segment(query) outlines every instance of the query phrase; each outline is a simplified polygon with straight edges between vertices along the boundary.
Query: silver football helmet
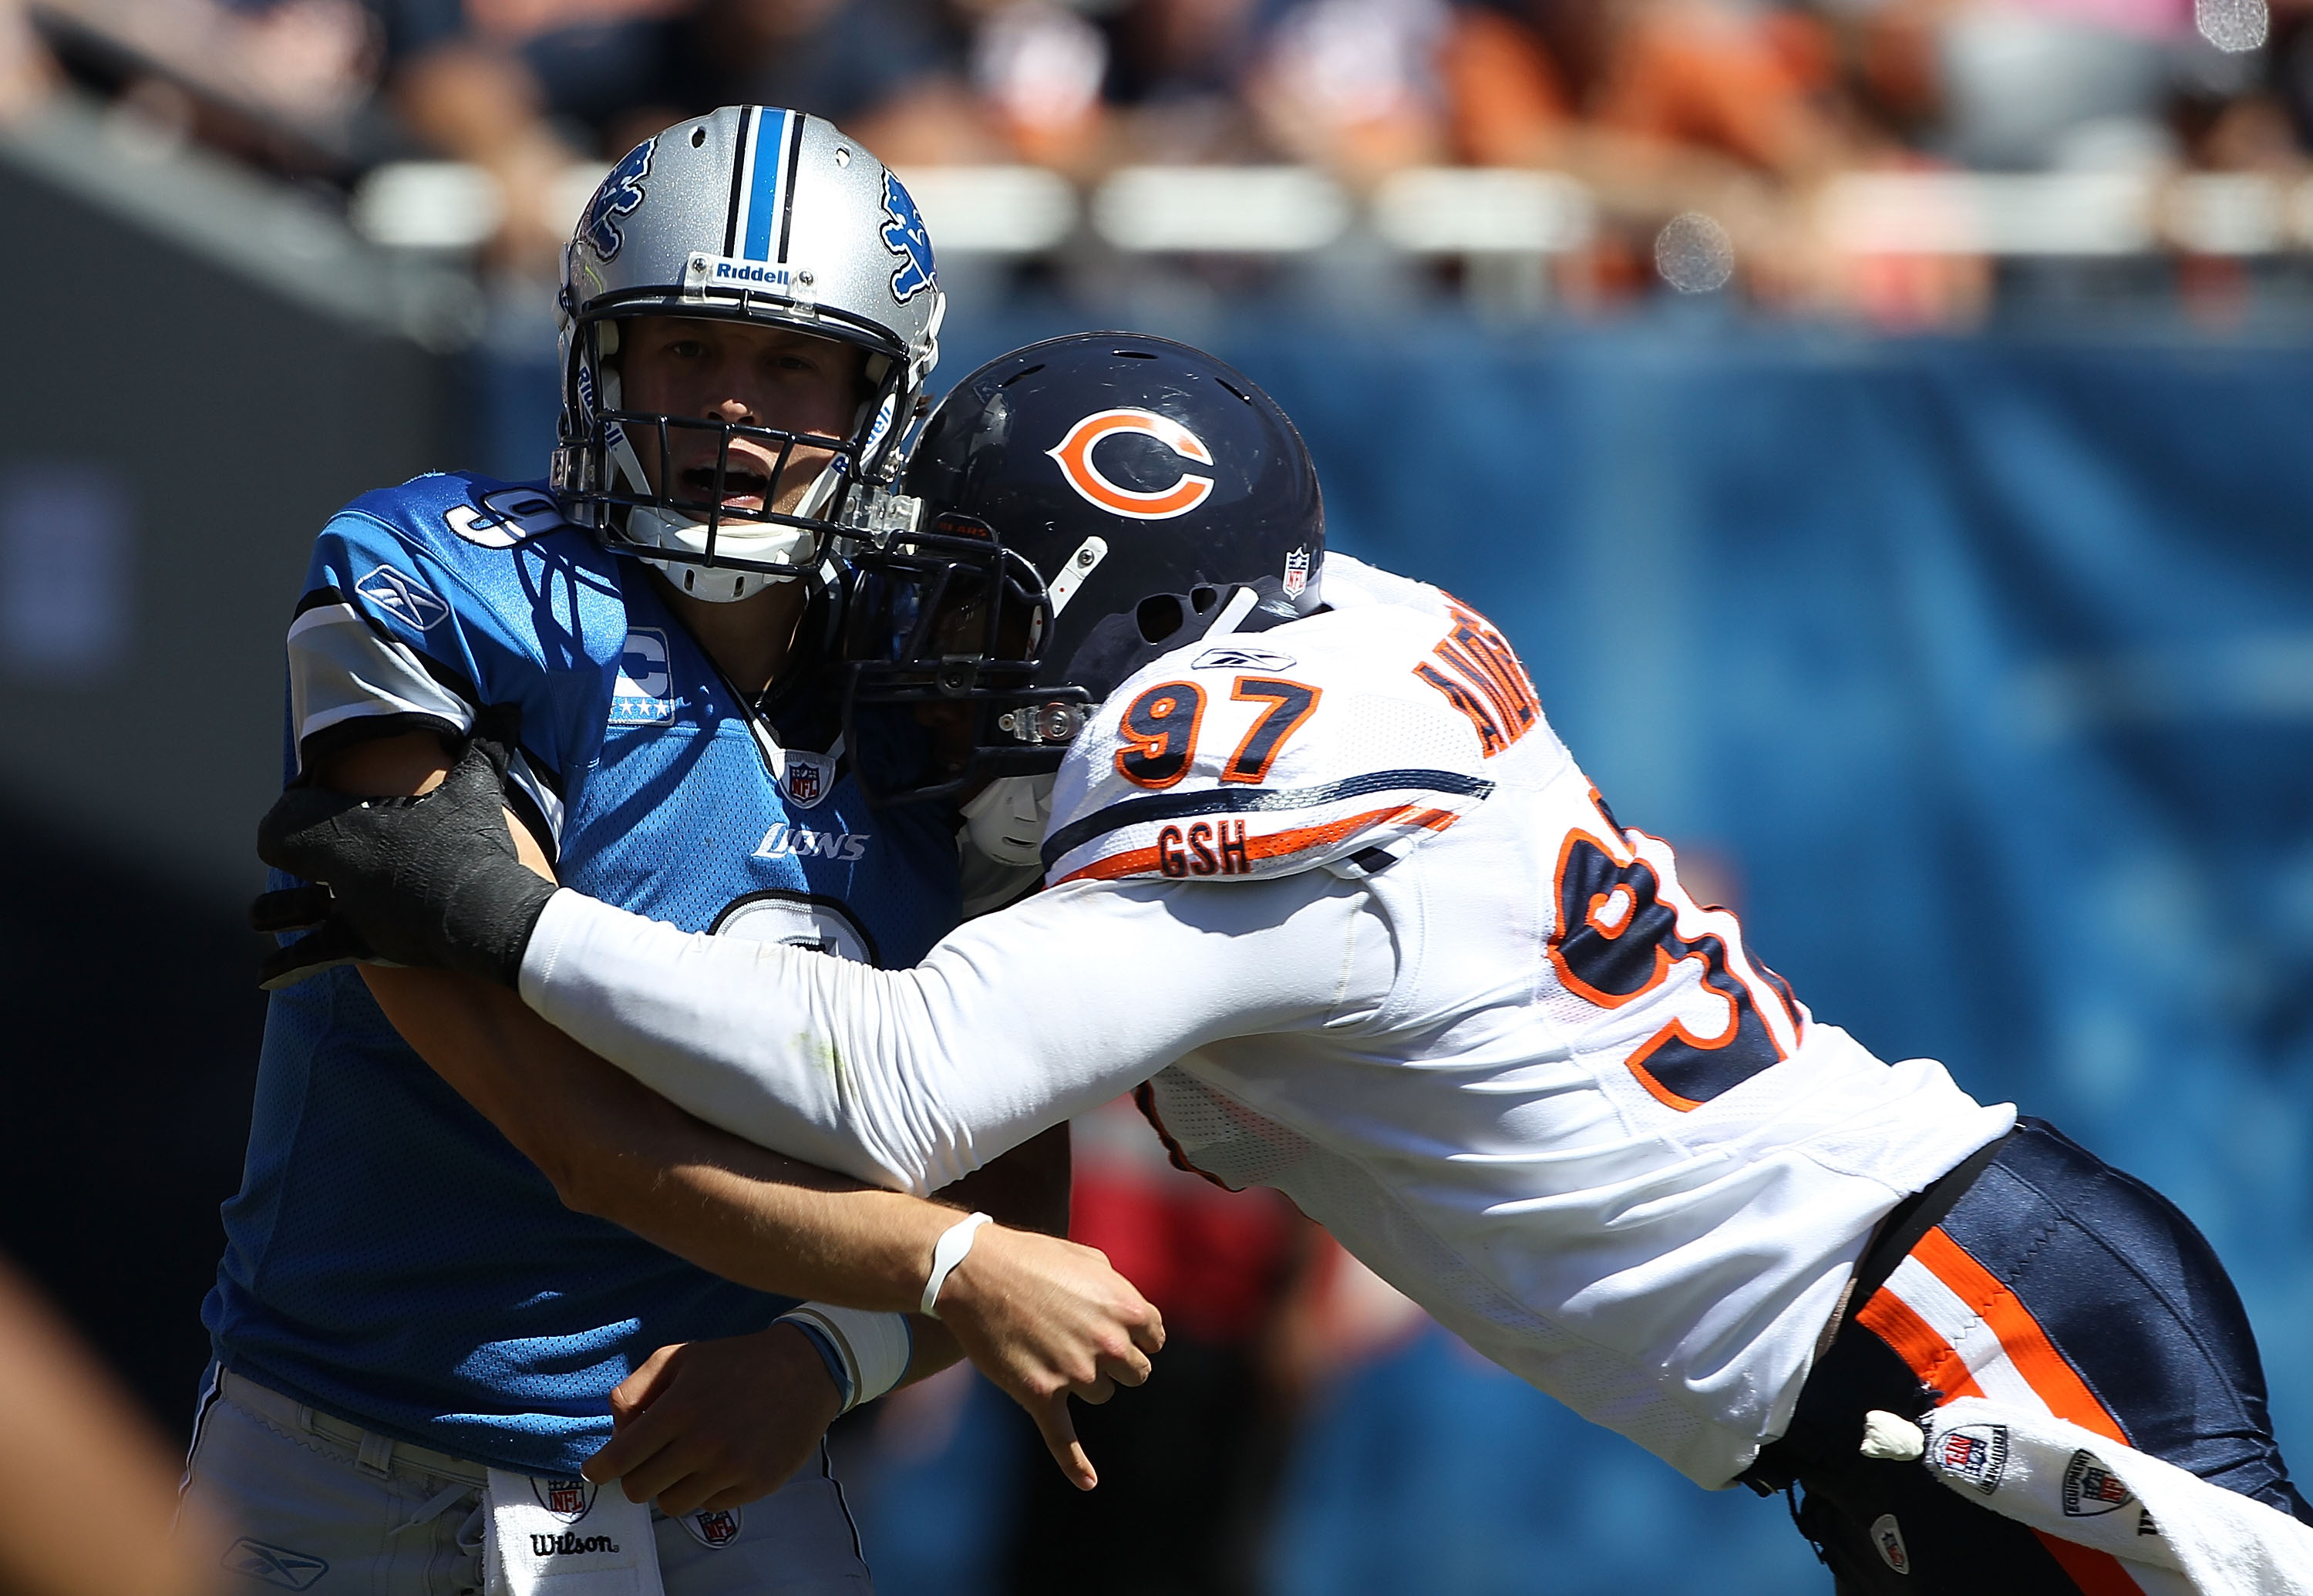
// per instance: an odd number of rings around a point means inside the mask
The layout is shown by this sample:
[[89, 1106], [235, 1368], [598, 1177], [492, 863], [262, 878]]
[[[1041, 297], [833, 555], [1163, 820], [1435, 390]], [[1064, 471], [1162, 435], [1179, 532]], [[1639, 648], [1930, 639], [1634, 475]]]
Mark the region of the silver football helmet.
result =
[[[733, 601], [807, 571], [897, 470], [894, 450], [935, 362], [945, 305], [929, 240], [908, 191], [875, 158], [823, 119], [778, 108], [739, 105], [673, 125], [627, 154], [595, 191], [564, 254], [560, 296], [564, 398], [552, 483], [572, 516], [702, 598]], [[750, 424], [625, 410], [617, 358], [621, 319], [647, 314], [733, 320], [778, 326], [855, 345], [865, 351], [863, 393], [849, 436], [836, 438]], [[732, 442], [744, 436], [778, 461], [758, 513], [724, 508]], [[672, 436], [684, 429], [717, 434], [712, 485], [687, 492], [673, 469]], [[790, 459], [798, 448], [834, 452], [791, 511], [774, 511]], [[659, 489], [652, 489], [641, 456], [655, 450]]]

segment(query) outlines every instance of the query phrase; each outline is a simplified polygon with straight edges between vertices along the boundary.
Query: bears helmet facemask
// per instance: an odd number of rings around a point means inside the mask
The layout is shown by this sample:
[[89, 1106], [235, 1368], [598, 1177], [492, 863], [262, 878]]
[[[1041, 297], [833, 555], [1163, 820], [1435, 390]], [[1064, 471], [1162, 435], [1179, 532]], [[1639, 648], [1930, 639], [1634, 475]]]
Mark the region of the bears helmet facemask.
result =
[[1103, 331], [1045, 340], [997, 358], [964, 377], [928, 419], [899, 486], [920, 505], [913, 530], [880, 535], [857, 551], [845, 634], [847, 736], [863, 787], [882, 802], [956, 795], [981, 780], [1051, 772], [1093, 706], [1145, 663], [1206, 635], [1262, 630], [1319, 609], [1324, 542], [1322, 502], [1314, 465], [1294, 425], [1255, 384], [1213, 356], [1168, 339]]

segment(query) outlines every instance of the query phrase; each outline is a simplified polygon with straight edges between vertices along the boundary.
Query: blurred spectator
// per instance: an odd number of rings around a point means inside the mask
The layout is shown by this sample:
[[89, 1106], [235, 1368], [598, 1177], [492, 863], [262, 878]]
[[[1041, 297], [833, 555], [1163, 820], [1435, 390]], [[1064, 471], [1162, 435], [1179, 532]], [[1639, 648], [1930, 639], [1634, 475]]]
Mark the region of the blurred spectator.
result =
[[1125, 158], [1155, 163], [1236, 161], [1263, 154], [1262, 141], [1239, 94], [1242, 72], [1253, 57], [1258, 35], [1258, 0], [1131, 0], [1102, 21], [1111, 50], [1103, 96], [1117, 110]]
[[29, 115], [46, 97], [53, 83], [54, 66], [33, 31], [20, 0], [0, 0], [0, 124]]
[[302, 172], [340, 168], [350, 154], [350, 128], [373, 84], [376, 58], [374, 27], [359, 0], [40, 0], [36, 5], [0, 0], [0, 110], [25, 64], [23, 24], [28, 17], [48, 31], [66, 68], [128, 102], [129, 113], [171, 138], [194, 132], [217, 145], [277, 169]]
[[1106, 36], [1079, 12], [1051, 0], [998, 0], [978, 10], [970, 48], [970, 81], [1013, 150], [1020, 158], [1089, 177], [1103, 159], [1106, 123], [1103, 93], [1111, 57]]
[[141, 1415], [22, 1278], [0, 1263], [0, 1588], [15, 1596], [206, 1596], [215, 1585], [220, 1537], [206, 1523], [177, 1521], [176, 1472]]
[[1443, 0], [1302, 0], [1285, 13], [1268, 39], [1261, 63], [1247, 83], [1247, 94], [1272, 143], [1297, 160], [1330, 166], [1362, 187], [1397, 169], [1448, 159], [1448, 122], [1438, 59], [1454, 22]]
[[2190, 36], [2190, 13], [2166, 0], [1959, 0], [1943, 16], [1939, 36], [1944, 112], [1937, 143], [1960, 164], [1983, 170], [2127, 169], [2165, 164], [2177, 154], [2165, 121], [2169, 67], [2168, 40]]
[[2300, 153], [2313, 152], [2313, 0], [2276, 0], [2272, 8], [2273, 30], [2266, 58], [2270, 64], [2267, 83], [2270, 93], [2286, 117]]
[[2291, 176], [2301, 171], [2313, 146], [2313, 0], [2272, 0], [2267, 42], [2262, 50], [2228, 55], [2204, 46], [2192, 53], [2175, 109], [2175, 123], [2194, 165], [2206, 169]]
[[1803, 215], [1811, 188], [1836, 171], [1872, 158], [1855, 119], [1841, 114], [1834, 50], [1827, 30], [1799, 13], [1744, 7], [1722, 0], [1472, 0], [1456, 13], [1440, 59], [1456, 153], [1477, 163], [1552, 167], [1580, 176], [1599, 195], [1608, 223], [1590, 254], [1574, 262], [1566, 287], [1579, 300], [1633, 293], [1649, 277], [1647, 245], [1654, 229], [1682, 211], [1702, 210], [1727, 226], [1754, 269], [1754, 288], [1773, 298], [1800, 294], [1819, 268], [1808, 256]]
[[751, 101], [788, 106], [835, 119], [892, 164], [989, 158], [997, 148], [963, 82], [960, 38], [944, 18], [917, 0], [375, 0], [386, 22], [390, 92], [412, 132], [440, 153], [478, 164], [497, 178], [506, 207], [492, 252], [498, 263], [539, 272], [550, 270], [573, 219], [554, 210], [560, 175], [575, 160], [611, 160], [666, 124], [723, 104]]

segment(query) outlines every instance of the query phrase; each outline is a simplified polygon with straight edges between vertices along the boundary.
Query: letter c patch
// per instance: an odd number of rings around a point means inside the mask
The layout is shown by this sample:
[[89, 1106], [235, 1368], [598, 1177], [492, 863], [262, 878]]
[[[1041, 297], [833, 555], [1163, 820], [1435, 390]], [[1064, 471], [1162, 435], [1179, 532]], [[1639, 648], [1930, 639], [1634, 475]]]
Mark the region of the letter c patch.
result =
[[1186, 514], [1205, 501], [1216, 484], [1211, 477], [1184, 471], [1167, 489], [1143, 491], [1121, 486], [1103, 473], [1093, 458], [1096, 446], [1110, 436], [1134, 433], [1152, 437], [1184, 459], [1210, 466], [1214, 457], [1198, 436], [1173, 419], [1139, 409], [1115, 409], [1086, 416], [1073, 425], [1058, 446], [1049, 451], [1074, 491], [1090, 503], [1113, 514], [1140, 519], [1166, 519]]

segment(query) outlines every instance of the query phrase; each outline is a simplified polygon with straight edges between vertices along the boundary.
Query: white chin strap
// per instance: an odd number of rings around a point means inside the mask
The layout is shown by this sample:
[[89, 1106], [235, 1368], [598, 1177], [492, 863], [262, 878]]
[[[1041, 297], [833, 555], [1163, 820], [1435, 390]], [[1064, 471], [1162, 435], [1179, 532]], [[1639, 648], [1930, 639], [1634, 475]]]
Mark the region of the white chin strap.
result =
[[[818, 555], [818, 535], [809, 529], [784, 525], [725, 520], [716, 531], [717, 553], [744, 559], [809, 566]], [[662, 571], [680, 591], [709, 602], [734, 602], [795, 578], [752, 569], [701, 566], [682, 560], [644, 558], [645, 562]], [[706, 525], [654, 506], [634, 506], [626, 510], [625, 536], [630, 542], [704, 555], [708, 546]], [[843, 481], [841, 471], [831, 462], [811, 485], [793, 514], [819, 516]], [[650, 491], [630, 442], [622, 430], [610, 450], [613, 469], [638, 494]]]
[[995, 779], [961, 808], [970, 844], [979, 852], [998, 864], [1016, 867], [1041, 864], [1040, 846], [1051, 808], [1054, 778], [1050, 774]]

